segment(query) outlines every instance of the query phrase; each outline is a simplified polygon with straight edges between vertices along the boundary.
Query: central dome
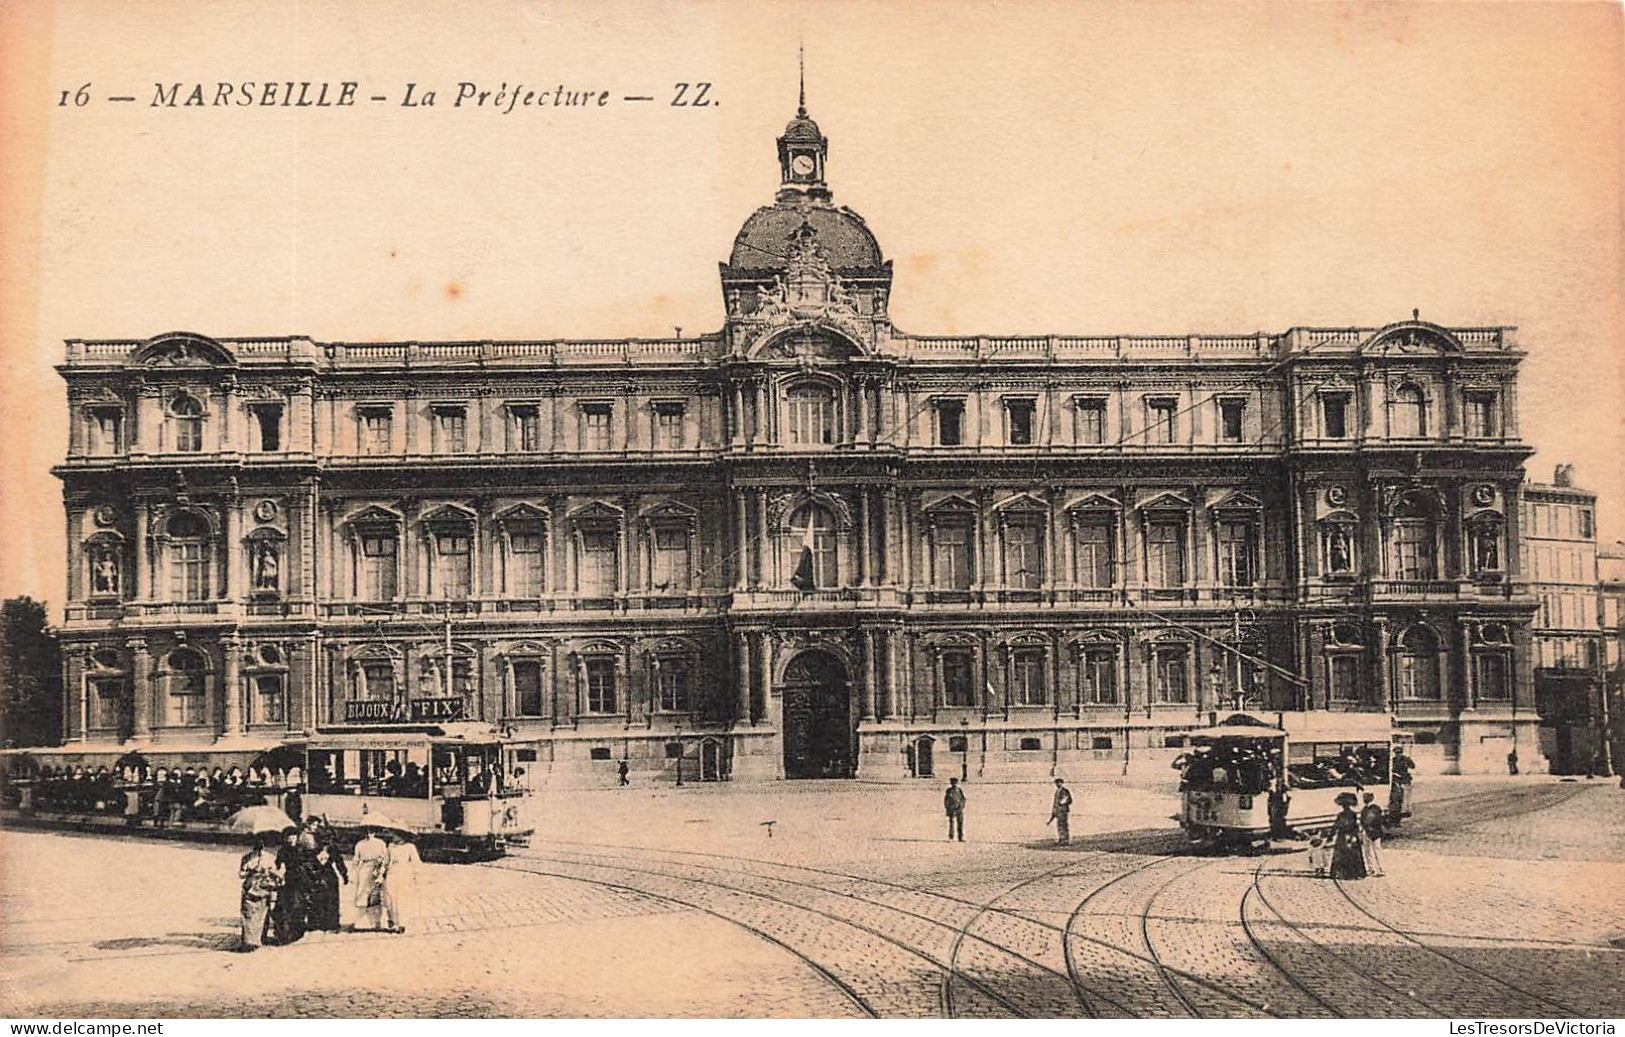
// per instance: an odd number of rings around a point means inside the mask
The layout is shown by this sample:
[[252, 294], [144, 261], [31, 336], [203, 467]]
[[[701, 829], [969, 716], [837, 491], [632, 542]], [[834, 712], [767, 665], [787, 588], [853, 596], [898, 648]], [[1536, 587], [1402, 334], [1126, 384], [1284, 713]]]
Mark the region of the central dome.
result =
[[806, 224], [835, 272], [875, 271], [883, 265], [880, 247], [860, 215], [847, 208], [803, 202], [781, 201], [773, 205], [760, 208], [747, 219], [735, 239], [729, 265], [736, 270], [778, 271], [786, 268], [792, 240]]

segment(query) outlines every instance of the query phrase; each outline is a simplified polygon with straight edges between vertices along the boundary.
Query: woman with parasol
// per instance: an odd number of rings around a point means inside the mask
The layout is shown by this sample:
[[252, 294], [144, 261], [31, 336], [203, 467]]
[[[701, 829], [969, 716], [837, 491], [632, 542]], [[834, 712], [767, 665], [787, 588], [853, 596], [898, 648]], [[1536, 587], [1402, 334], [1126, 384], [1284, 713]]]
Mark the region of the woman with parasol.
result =
[[1367, 876], [1361, 842], [1361, 822], [1354, 809], [1360, 801], [1354, 792], [1343, 792], [1336, 797], [1335, 802], [1342, 809], [1334, 819], [1332, 829], [1333, 844], [1330, 875], [1334, 879], [1362, 879]]
[[388, 832], [388, 854], [383, 882], [384, 903], [392, 932], [405, 933], [416, 912], [416, 887], [421, 859], [409, 833], [402, 829]]
[[255, 950], [262, 945], [268, 916], [278, 891], [283, 885], [284, 871], [278, 859], [275, 847], [280, 837], [277, 832], [263, 831], [255, 834], [255, 847], [241, 859], [239, 870], [242, 886], [240, 905], [241, 949], [246, 952]]

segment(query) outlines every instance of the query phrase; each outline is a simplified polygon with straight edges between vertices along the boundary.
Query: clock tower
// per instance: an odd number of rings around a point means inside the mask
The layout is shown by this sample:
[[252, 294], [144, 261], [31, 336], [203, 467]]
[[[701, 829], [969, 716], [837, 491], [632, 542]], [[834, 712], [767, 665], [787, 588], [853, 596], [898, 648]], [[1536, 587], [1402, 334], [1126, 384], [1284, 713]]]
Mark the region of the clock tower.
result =
[[814, 121], [808, 117], [805, 102], [804, 71], [801, 80], [796, 116], [787, 125], [785, 132], [777, 140], [781, 174], [781, 187], [777, 195], [779, 201], [792, 201], [802, 199], [829, 200], [831, 194], [825, 182], [825, 163], [827, 155], [827, 141]]

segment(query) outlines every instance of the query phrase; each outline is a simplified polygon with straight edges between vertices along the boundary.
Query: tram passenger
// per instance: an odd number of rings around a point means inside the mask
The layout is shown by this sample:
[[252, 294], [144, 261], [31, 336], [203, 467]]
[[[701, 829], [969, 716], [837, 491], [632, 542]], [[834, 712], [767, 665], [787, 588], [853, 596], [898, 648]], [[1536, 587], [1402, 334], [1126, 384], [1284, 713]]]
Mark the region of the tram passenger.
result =
[[416, 916], [417, 885], [419, 868], [421, 861], [417, 848], [405, 832], [390, 832], [383, 879], [383, 901], [391, 932], [404, 934]]
[[277, 833], [266, 832], [256, 835], [255, 847], [241, 859], [239, 870], [242, 886], [240, 906], [241, 951], [252, 951], [261, 946], [264, 938], [268, 915], [278, 891], [282, 885], [283, 874], [274, 848], [278, 838]]
[[388, 847], [380, 837], [377, 828], [366, 828], [362, 840], [356, 845], [353, 860], [356, 877], [355, 904], [358, 914], [355, 926], [356, 930], [376, 930], [380, 928], [383, 908], [383, 874], [388, 855]]
[[1332, 832], [1331, 877], [1335, 879], [1362, 879], [1367, 875], [1361, 844], [1361, 824], [1354, 808], [1360, 801], [1353, 792], [1345, 792], [1336, 796], [1335, 803], [1342, 808], [1339, 814], [1334, 818]]
[[427, 794], [426, 781], [427, 776], [426, 771], [415, 762], [409, 761], [406, 766], [403, 778], [404, 796], [421, 798]]
[[1362, 855], [1367, 875], [1380, 878], [1384, 874], [1381, 862], [1381, 845], [1384, 832], [1384, 811], [1375, 801], [1375, 794], [1368, 791], [1363, 794], [1363, 806], [1360, 813]]
[[1272, 839], [1288, 839], [1292, 834], [1288, 821], [1289, 809], [1291, 796], [1286, 780], [1279, 776], [1270, 786], [1268, 802], [1268, 812], [1270, 827], [1270, 835]]

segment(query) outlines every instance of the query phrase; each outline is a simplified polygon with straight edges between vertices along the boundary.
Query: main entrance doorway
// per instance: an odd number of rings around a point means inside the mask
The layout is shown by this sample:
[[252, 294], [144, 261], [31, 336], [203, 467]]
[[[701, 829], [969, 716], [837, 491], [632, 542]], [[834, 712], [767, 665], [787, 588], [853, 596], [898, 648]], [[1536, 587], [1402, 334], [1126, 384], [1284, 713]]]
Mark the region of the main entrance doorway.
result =
[[787, 668], [783, 684], [783, 736], [785, 777], [790, 778], [853, 777], [855, 732], [846, 671], [840, 660], [823, 651], [807, 651], [796, 657]]

